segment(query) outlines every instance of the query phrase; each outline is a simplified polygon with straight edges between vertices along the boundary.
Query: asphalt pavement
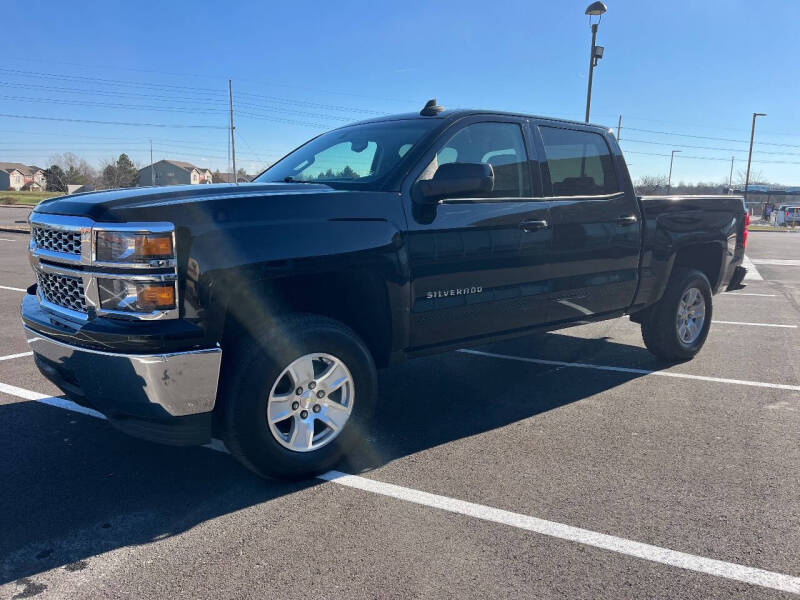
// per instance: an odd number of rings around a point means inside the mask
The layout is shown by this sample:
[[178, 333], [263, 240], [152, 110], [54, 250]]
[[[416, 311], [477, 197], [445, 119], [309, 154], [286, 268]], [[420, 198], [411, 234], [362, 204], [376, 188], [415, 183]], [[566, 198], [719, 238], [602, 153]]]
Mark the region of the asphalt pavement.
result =
[[691, 362], [668, 366], [645, 350], [638, 326], [623, 318], [412, 361], [380, 373], [380, 410], [359, 454], [348, 458], [324, 479], [287, 483], [258, 480], [219, 448], [173, 448], [137, 441], [114, 430], [104, 420], [57, 405], [58, 390], [41, 377], [32, 362], [18, 315], [22, 292], [32, 281], [25, 234], [0, 234], [0, 598], [760, 598], [798, 597], [800, 586], [800, 268], [800, 235], [751, 232], [748, 253], [761, 279], [750, 277], [744, 290], [715, 297], [713, 326], [704, 350]]

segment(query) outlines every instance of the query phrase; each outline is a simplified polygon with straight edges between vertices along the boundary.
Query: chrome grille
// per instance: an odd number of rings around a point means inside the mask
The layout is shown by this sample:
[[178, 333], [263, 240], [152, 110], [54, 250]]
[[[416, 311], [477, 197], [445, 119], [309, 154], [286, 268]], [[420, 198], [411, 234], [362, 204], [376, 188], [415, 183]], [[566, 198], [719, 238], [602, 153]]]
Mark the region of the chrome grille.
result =
[[84, 297], [84, 289], [81, 279], [67, 276], [43, 272], [37, 273], [39, 291], [43, 299], [53, 304], [75, 311], [86, 312], [86, 307]]
[[32, 233], [33, 239], [37, 247], [46, 250], [68, 254], [81, 255], [81, 235], [80, 231], [73, 231], [37, 226], [32, 226]]

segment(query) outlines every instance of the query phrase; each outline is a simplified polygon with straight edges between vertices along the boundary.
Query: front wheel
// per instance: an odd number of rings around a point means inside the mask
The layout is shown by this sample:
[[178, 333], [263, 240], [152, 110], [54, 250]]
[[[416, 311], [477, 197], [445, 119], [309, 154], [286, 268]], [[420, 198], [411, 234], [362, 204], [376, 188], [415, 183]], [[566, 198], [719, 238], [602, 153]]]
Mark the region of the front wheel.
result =
[[292, 315], [251, 335], [234, 349], [234, 362], [223, 383], [224, 440], [231, 453], [248, 468], [262, 476], [296, 479], [315, 475], [330, 468], [362, 437], [372, 413], [377, 393], [377, 378], [374, 364], [368, 349], [356, 334], [342, 323], [317, 315]]
[[696, 270], [681, 268], [674, 273], [661, 300], [649, 310], [649, 314], [642, 320], [641, 327], [645, 346], [657, 357], [670, 361], [684, 361], [693, 358], [700, 350], [704, 344], [710, 328], [712, 313], [712, 294], [708, 278], [701, 272]]

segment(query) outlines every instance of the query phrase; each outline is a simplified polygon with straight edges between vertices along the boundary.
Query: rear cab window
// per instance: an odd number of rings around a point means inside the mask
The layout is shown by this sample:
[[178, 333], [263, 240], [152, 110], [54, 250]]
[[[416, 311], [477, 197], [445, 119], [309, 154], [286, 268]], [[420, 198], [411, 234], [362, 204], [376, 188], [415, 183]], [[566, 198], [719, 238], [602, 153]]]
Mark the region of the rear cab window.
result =
[[553, 196], [596, 196], [613, 194], [620, 191], [615, 170], [613, 157], [605, 139], [598, 133], [540, 125], [539, 127], [544, 147], [546, 161], [544, 166], [549, 175]]

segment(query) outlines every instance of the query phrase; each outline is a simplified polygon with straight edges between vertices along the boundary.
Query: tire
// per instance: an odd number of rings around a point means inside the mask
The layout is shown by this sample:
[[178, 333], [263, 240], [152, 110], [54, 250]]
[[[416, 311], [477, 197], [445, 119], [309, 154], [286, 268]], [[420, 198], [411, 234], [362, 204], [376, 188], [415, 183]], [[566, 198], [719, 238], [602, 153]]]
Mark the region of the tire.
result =
[[[363, 437], [373, 413], [377, 394], [377, 374], [371, 354], [357, 334], [340, 322], [322, 316], [297, 314], [288, 316], [270, 325], [265, 324], [235, 346], [222, 385], [222, 437], [229, 451], [245, 466], [260, 476], [287, 479], [306, 478], [328, 470]], [[316, 394], [324, 394], [323, 387], [335, 388], [335, 383], [322, 377], [336, 365], [345, 367], [331, 376], [346, 383], [319, 401]], [[312, 357], [314, 376], [307, 378], [308, 357]], [[283, 409], [290, 410], [291, 414], [285, 421], [271, 422], [284, 415]], [[348, 393], [349, 415], [345, 420], [345, 398]], [[293, 380], [307, 382], [300, 396], [301, 385]], [[335, 430], [323, 420], [338, 425]], [[333, 411], [333, 402], [341, 405]], [[288, 372], [289, 365], [299, 365]]]
[[[710, 283], [703, 273], [694, 269], [680, 268], [674, 272], [660, 301], [651, 308], [641, 324], [642, 334], [646, 348], [656, 356], [667, 361], [684, 361], [692, 359], [700, 350], [704, 344], [709, 331], [712, 317], [712, 295]], [[686, 322], [678, 315], [681, 308], [681, 300], [692, 297], [692, 288], [698, 292], [697, 302], [692, 305], [698, 306], [701, 297], [704, 310], [702, 325], [694, 328], [690, 326], [682, 330], [681, 326]]]

